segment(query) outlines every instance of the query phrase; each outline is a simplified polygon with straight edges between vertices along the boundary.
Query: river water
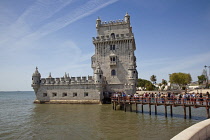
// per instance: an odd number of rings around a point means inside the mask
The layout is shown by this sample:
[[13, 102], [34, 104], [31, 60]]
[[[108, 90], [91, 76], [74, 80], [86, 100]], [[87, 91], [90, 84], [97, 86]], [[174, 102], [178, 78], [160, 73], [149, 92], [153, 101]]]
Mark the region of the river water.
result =
[[186, 128], [196, 123], [206, 119], [206, 112], [205, 108], [198, 108], [196, 109], [192, 108], [192, 119], [184, 119], [182, 107], [173, 108], [174, 117], [170, 117], [170, 113], [166, 119], [163, 106], [158, 106], [158, 113], [156, 116], [152, 105], [152, 115], [150, 116], [148, 111], [148, 107], [145, 105], [143, 115], [139, 109], [139, 113], [132, 112], [116, 111], [112, 110], [112, 105], [109, 104], [103, 105], [68, 104], [33, 104], [35, 97], [34, 92], [29, 92], [0, 92], [0, 139], [12, 140], [16, 139], [25, 140], [64, 140], [105, 140], [119, 140], [117, 139], [126, 140], [168, 140]]

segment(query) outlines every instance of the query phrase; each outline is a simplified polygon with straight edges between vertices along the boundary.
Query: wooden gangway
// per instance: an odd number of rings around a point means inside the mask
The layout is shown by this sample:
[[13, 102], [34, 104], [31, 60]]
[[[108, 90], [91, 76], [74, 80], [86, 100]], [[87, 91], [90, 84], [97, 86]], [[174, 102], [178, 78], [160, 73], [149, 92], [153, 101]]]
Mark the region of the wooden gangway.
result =
[[141, 106], [141, 111], [143, 114], [144, 110], [144, 105], [148, 105], [149, 107], [149, 113], [151, 116], [151, 106], [153, 105], [155, 108], [155, 115], [157, 115], [157, 106], [165, 106], [165, 117], [167, 117], [167, 107], [170, 106], [170, 115], [173, 116], [173, 107], [177, 107], [179, 106], [183, 107], [184, 111], [184, 117], [186, 120], [186, 108], [190, 109], [189, 110], [189, 118], [191, 118], [192, 117], [191, 112], [191, 107], [196, 108], [202, 107], [206, 109], [207, 114], [207, 118], [210, 118], [209, 112], [210, 102], [210, 98], [188, 98], [190, 99], [184, 98], [179, 98], [173, 97], [175, 98], [161, 97], [123, 97], [120, 96], [116, 97], [111, 97], [111, 101], [113, 106], [113, 110], [116, 110], [116, 106], [120, 106], [120, 108], [126, 112], [126, 106], [129, 106], [130, 108], [131, 113], [132, 111], [132, 105], [135, 105], [136, 114], [138, 111], [138, 104], [142, 105]]

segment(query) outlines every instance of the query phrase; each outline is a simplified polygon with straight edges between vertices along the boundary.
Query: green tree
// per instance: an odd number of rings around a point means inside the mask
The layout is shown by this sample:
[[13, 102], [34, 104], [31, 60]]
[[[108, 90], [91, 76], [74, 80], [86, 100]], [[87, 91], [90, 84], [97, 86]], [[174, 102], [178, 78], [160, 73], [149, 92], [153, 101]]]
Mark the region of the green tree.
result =
[[201, 83], [202, 85], [205, 80], [206, 82], [206, 78], [205, 75], [202, 75], [198, 76], [198, 82], [199, 86]]
[[137, 82], [137, 87], [141, 87], [147, 90], [154, 90], [155, 88], [155, 87], [150, 81], [143, 79], [138, 79]]
[[180, 88], [184, 88], [183, 87], [185, 88], [187, 84], [191, 83], [192, 79], [190, 74], [183, 73], [179, 72], [180, 73], [172, 73], [169, 78], [171, 83], [178, 84]]
[[163, 79], [162, 82], [163, 85], [167, 85], [167, 81]]
[[155, 75], [153, 75], [150, 77], [150, 81], [151, 80], [153, 84], [156, 83], [157, 80]]
[[161, 90], [164, 90], [166, 85], [167, 85], [167, 81], [163, 79], [162, 78], [161, 88], [162, 86]]
[[151, 91], [155, 89], [155, 86], [150, 82], [151, 83], [146, 83], [146, 84], [145, 87], [146, 85], [146, 90], [149, 91]]

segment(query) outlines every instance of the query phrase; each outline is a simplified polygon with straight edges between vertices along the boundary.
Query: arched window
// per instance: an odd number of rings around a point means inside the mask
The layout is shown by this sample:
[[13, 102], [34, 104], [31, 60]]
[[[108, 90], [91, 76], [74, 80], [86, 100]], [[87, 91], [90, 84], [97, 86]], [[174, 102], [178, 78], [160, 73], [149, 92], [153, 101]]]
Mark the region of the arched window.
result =
[[115, 46], [114, 44], [112, 50], [115, 50]]
[[111, 33], [111, 36], [114, 40], [115, 38], [115, 34], [113, 33]]
[[116, 71], [114, 69], [111, 71], [111, 75], [114, 76], [116, 75]]

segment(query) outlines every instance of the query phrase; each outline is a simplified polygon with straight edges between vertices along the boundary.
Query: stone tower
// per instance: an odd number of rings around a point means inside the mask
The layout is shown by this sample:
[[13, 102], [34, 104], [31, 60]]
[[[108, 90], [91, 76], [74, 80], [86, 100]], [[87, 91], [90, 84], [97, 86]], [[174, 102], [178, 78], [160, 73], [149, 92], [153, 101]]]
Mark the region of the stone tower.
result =
[[93, 71], [96, 71], [98, 63], [99, 64], [105, 78], [106, 82], [106, 86], [104, 91], [109, 92], [125, 91], [128, 94], [134, 94], [136, 91], [136, 84], [138, 77], [138, 73], [136, 69], [136, 58], [134, 52], [136, 48], [134, 36], [132, 32], [132, 28], [130, 25], [130, 17], [127, 12], [123, 20], [119, 20], [106, 22], [102, 22], [100, 18], [97, 19], [96, 22], [97, 37], [92, 39], [95, 46], [95, 54], [91, 57]]

